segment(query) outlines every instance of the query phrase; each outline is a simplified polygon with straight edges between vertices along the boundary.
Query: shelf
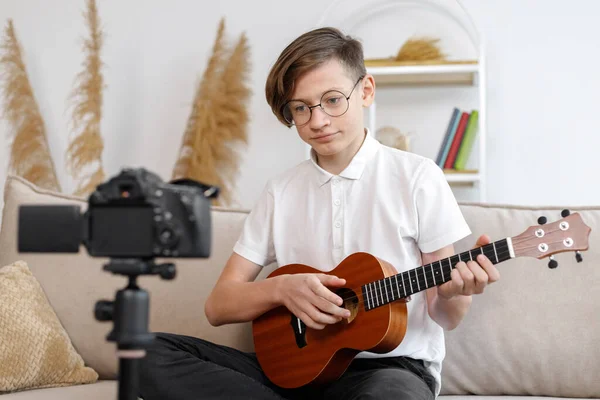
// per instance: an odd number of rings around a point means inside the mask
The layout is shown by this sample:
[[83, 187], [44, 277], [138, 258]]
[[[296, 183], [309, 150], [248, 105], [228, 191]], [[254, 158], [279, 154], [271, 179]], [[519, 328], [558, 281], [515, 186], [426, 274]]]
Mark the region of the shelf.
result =
[[467, 63], [463, 64], [420, 65], [386, 66], [373, 66], [367, 67], [367, 72], [371, 74], [375, 77], [376, 85], [458, 85], [475, 85], [477, 82], [477, 75], [479, 71], [479, 64], [475, 63]]
[[481, 177], [478, 171], [474, 170], [457, 171], [444, 169], [444, 173], [448, 182], [451, 183], [475, 183], [480, 181]]

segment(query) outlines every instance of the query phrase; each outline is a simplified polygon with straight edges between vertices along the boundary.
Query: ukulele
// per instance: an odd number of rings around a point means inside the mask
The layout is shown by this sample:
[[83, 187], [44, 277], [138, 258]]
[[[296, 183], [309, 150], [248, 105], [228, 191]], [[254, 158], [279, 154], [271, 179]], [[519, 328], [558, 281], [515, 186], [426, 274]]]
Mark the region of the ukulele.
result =
[[[518, 236], [510, 237], [398, 274], [391, 264], [368, 253], [360, 252], [349, 255], [333, 270], [327, 273], [346, 280], [346, 287], [333, 290], [343, 299], [343, 307], [351, 311], [351, 315], [337, 324], [327, 325], [323, 330], [310, 329], [284, 306], [277, 307], [256, 318], [252, 323], [253, 337], [257, 358], [264, 372], [273, 383], [284, 388], [295, 388], [306, 385], [327, 383], [340, 377], [359, 352], [387, 353], [396, 348], [403, 340], [407, 326], [407, 300], [411, 295], [451, 280], [451, 270], [461, 261], [475, 260], [477, 255], [484, 254], [492, 263], [496, 264], [518, 257], [550, 258], [549, 267], [554, 269], [558, 265], [553, 256], [557, 253], [575, 251], [577, 262], [583, 261], [580, 252], [588, 249], [588, 240], [591, 228], [585, 224], [579, 214], [563, 210], [562, 219], [545, 225], [546, 217], [540, 217], [537, 225], [532, 226]], [[276, 269], [267, 278], [285, 274], [302, 273], [323, 273], [309, 266], [300, 264], [289, 264]]]

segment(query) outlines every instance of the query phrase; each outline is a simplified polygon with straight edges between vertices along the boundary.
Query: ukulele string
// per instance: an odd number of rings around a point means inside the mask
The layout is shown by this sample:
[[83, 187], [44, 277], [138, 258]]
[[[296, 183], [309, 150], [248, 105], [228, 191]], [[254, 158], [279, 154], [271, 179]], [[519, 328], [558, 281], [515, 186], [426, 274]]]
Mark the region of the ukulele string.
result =
[[[369, 297], [374, 298], [374, 293], [377, 299], [381, 298], [381, 300], [390, 298], [388, 289], [392, 288], [392, 293], [393, 295], [393, 290], [396, 285], [391, 278], [395, 277], [395, 276], [410, 272], [411, 271], [406, 271], [395, 275], [390, 276], [378, 281], [372, 282], [371, 283], [379, 282], [383, 281], [383, 284], [377, 285], [373, 285], [375, 289], [368, 289], [364, 291], [364, 295], [372, 295]], [[438, 282], [434, 279], [429, 279], [425, 271], [425, 266], [431, 266], [439, 261], [436, 261], [433, 263], [413, 269], [415, 272], [415, 279], [421, 283], [420, 278], [425, 277], [425, 282], [427, 287], [423, 289], [429, 288], [437, 285], [434, 283]], [[358, 299], [357, 304], [362, 304], [367, 302], [362, 295], [360, 296], [354, 295], [347, 297], [342, 297], [343, 301]], [[511, 253], [507, 250], [498, 252], [498, 257], [503, 257]], [[400, 278], [401, 283], [398, 283], [398, 287], [401, 285], [406, 288], [406, 284], [404, 284], [404, 279]], [[358, 288], [347, 288], [354, 293], [358, 292]], [[401, 296], [391, 300], [394, 301], [407, 297], [405, 296]], [[415, 291], [411, 290], [412, 294], [416, 293], [421, 290]], [[410, 274], [408, 274], [409, 280], [412, 280]], [[388, 284], [385, 279], [389, 279], [390, 283]], [[454, 264], [451, 269], [457, 268]], [[449, 278], [446, 282], [450, 281]], [[421, 285], [417, 285], [418, 288]], [[373, 300], [368, 302], [374, 302]], [[360, 299], [361, 297], [364, 299]], [[409, 285], [410, 288], [410, 282]]]
[[[389, 286], [384, 279], [391, 278], [395, 276], [410, 272], [411, 271], [404, 271], [404, 272], [382, 279], [384, 282], [382, 287], [380, 289], [376, 284], [374, 289], [365, 290], [365, 295], [370, 294], [372, 299], [374, 293], [377, 298], [383, 295], [387, 298], [390, 298], [386, 294], [388, 289], [392, 287], [392, 294], [395, 284], [390, 280]], [[444, 258], [424, 266], [421, 266], [414, 269], [416, 278], [420, 282], [419, 278], [425, 275], [425, 280], [427, 288], [434, 286], [437, 286], [433, 280], [429, 280], [425, 271], [425, 268], [448, 258]], [[509, 255], [510, 250], [502, 250], [497, 253], [499, 258]], [[536, 245], [532, 245], [530, 246], [523, 247], [519, 250], [524, 251], [538, 247]], [[343, 300], [353, 300], [362, 296], [348, 296], [350, 297], [343, 298]], [[562, 239], [561, 241], [549, 242], [548, 245], [552, 245], [562, 243]], [[348, 289], [355, 293], [360, 289], [356, 288], [350, 288]], [[361, 304], [367, 302], [364, 300], [359, 300], [357, 304]], [[391, 301], [397, 300], [401, 298], [405, 298], [407, 296], [401, 296]], [[548, 231], [548, 234], [559, 231], [556, 229], [552, 231]], [[415, 291], [410, 290], [413, 292], [412, 294], [419, 292], [420, 290]], [[455, 269], [455, 265], [451, 265], [451, 269]], [[402, 277], [401, 279], [404, 286], [404, 279]], [[450, 258], [456, 256], [456, 254], [449, 257]], [[420, 270], [422, 270], [422, 274], [419, 274]], [[409, 274], [409, 280], [412, 279]], [[449, 278], [446, 282], [450, 280]], [[406, 294], [406, 289], [404, 291]], [[472, 251], [477, 249], [473, 249]], [[410, 288], [410, 282], [409, 285]]]

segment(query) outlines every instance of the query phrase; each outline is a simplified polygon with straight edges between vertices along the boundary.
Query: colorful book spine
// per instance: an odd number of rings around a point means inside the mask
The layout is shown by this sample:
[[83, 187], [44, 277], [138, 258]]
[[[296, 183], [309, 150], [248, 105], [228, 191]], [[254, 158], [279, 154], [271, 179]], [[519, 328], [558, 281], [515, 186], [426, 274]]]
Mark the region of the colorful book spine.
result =
[[440, 168], [444, 168], [445, 163], [447, 159], [449, 151], [455, 135], [460, 119], [460, 110], [457, 109], [457, 113], [451, 122], [450, 130], [447, 135], [447, 141], [445, 138], [442, 148], [442, 153], [439, 164]]
[[452, 112], [442, 144], [439, 149], [436, 159], [436, 163], [438, 166], [443, 167], [445, 161], [444, 154], [447, 145], [450, 140], [455, 125], [455, 121], [459, 119], [460, 112], [458, 108], [454, 107]]
[[466, 130], [454, 164], [454, 169], [459, 170], [464, 170], [472, 149], [473, 144], [476, 134], [478, 130], [478, 117], [479, 115], [477, 110], [472, 110], [471, 115], [468, 122]]
[[460, 120], [446, 159], [444, 165], [444, 169], [452, 169], [462, 140], [462, 138], [466, 129], [467, 123], [469, 119], [469, 113], [465, 112], [462, 112]]

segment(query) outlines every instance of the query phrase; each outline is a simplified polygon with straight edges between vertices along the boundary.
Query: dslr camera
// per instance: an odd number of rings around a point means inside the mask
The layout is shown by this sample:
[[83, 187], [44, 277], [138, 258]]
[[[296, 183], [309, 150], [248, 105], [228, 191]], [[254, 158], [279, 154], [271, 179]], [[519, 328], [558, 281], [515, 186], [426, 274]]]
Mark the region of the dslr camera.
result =
[[87, 210], [81, 214], [81, 207], [74, 205], [25, 205], [20, 207], [18, 240], [20, 252], [46, 252], [77, 253], [82, 243], [90, 255], [94, 257], [131, 258], [147, 259], [155, 257], [193, 257], [206, 258], [210, 256], [211, 242], [211, 217], [210, 213], [211, 199], [218, 195], [218, 188], [187, 179], [180, 179], [165, 183], [157, 175], [142, 168], [134, 169], [127, 168], [111, 179], [99, 185], [89, 197]]

